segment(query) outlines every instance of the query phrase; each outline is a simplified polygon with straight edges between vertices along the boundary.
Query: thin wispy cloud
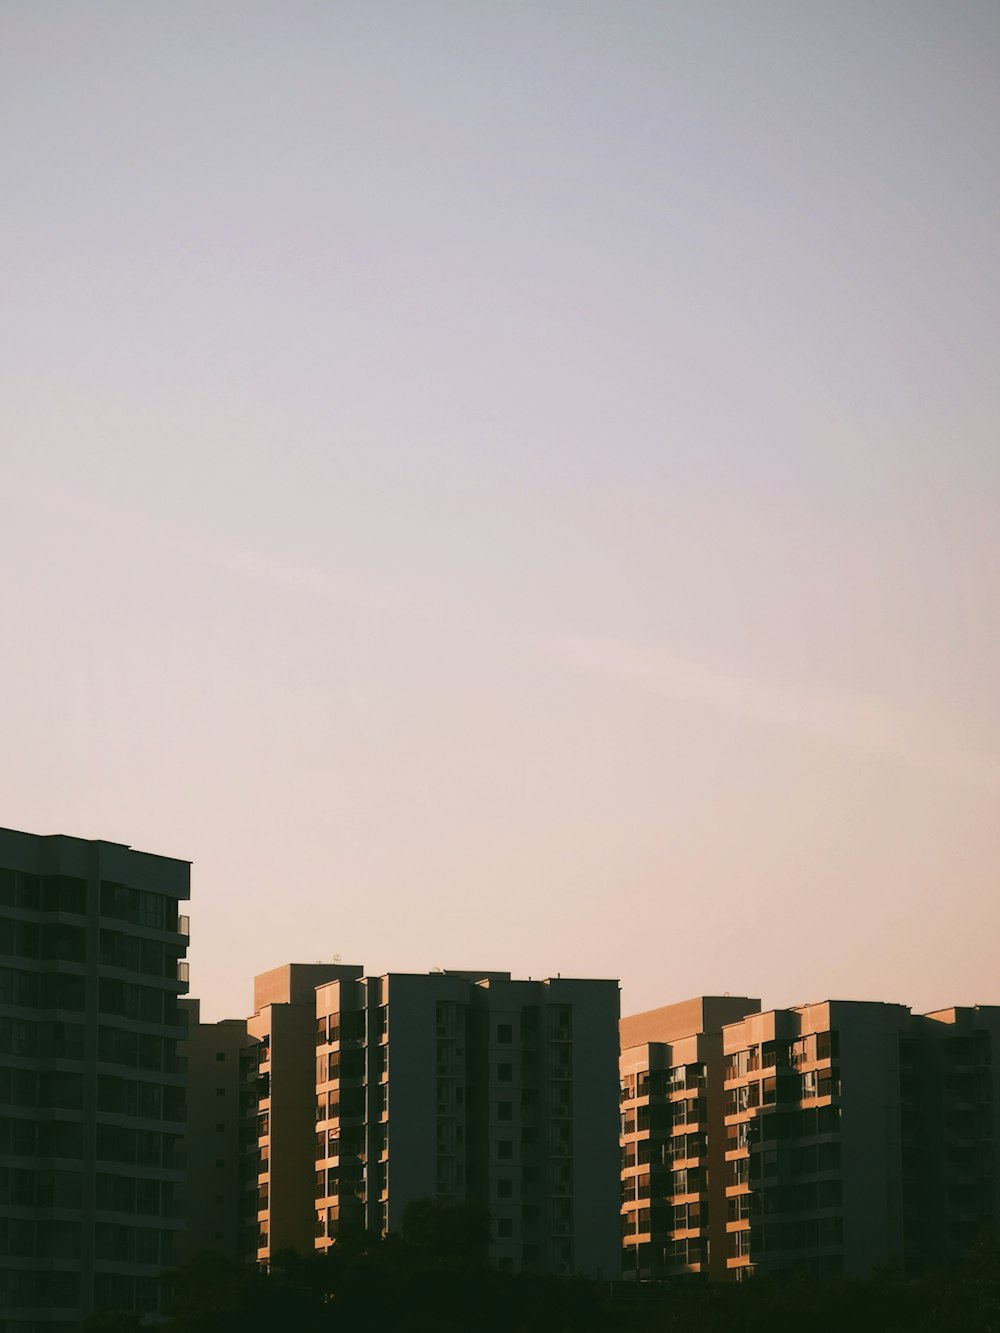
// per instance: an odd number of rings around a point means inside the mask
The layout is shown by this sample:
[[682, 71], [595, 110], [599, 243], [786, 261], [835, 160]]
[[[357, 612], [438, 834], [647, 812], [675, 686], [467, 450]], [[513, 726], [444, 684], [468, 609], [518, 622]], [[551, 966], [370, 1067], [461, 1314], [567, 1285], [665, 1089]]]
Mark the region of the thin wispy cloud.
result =
[[824, 691], [807, 691], [756, 678], [724, 672], [661, 648], [620, 639], [559, 634], [536, 642], [553, 661], [660, 697], [693, 703], [753, 723], [782, 727], [921, 769], [942, 778], [1000, 793], [1000, 756], [975, 750], [962, 743], [946, 721], [899, 708], [888, 700]]
[[384, 617], [417, 621], [432, 631], [459, 634], [531, 654], [557, 668], [576, 672], [655, 698], [695, 705], [753, 724], [782, 728], [922, 770], [939, 778], [1000, 794], [1000, 756], [968, 746], [948, 720], [902, 709], [890, 700], [801, 687], [725, 671], [660, 646], [613, 637], [523, 632], [464, 605], [353, 572], [337, 571], [201, 537], [88, 498], [57, 494], [30, 480], [4, 488], [23, 502], [28, 495], [40, 506], [55, 506], [181, 558], [224, 571], [268, 587]]

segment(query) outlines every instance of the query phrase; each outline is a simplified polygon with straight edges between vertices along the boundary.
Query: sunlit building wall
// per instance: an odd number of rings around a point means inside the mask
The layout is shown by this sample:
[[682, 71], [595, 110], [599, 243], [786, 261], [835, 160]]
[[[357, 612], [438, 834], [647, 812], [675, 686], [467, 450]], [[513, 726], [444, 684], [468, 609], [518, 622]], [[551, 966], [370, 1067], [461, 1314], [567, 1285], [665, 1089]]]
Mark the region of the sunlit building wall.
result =
[[685, 1275], [725, 1277], [725, 1219], [717, 1195], [724, 1171], [723, 1087], [724, 1083], [723, 1025], [760, 1009], [760, 1002], [747, 997], [702, 997], [625, 1018], [621, 1021], [621, 1155], [623, 1275], [637, 1281]]
[[[622, 1021], [622, 1161], [625, 1273], [640, 1279], [690, 1273], [725, 1280], [792, 1271], [819, 1277], [866, 1277], [887, 1266], [914, 1276], [961, 1258], [1000, 1218], [1000, 1069], [1000, 1008], [983, 1006], [916, 1015], [900, 1004], [834, 1001], [760, 1013], [753, 1002], [725, 998], [725, 1003], [748, 1006], [744, 1018], [708, 1017], [715, 1000], [691, 1001], [703, 1031], [687, 1036], [684, 1004]], [[636, 1037], [674, 1034], [673, 1041], [636, 1043]]]

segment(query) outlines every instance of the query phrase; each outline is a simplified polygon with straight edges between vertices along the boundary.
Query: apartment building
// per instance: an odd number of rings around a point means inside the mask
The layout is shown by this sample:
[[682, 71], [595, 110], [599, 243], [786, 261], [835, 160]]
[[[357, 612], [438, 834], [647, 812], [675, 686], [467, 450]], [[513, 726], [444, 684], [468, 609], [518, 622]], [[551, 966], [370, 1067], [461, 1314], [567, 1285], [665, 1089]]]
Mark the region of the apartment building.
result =
[[348, 980], [362, 976], [361, 966], [318, 964], [286, 964], [254, 978], [254, 1012], [246, 1027], [255, 1044], [257, 1067], [250, 1072], [255, 1090], [255, 1123], [250, 1141], [243, 1145], [253, 1158], [250, 1170], [252, 1196], [241, 1204], [245, 1218], [249, 1218], [249, 1232], [240, 1244], [245, 1256], [263, 1263], [285, 1248], [306, 1254], [314, 1244], [316, 1036], [316, 987], [341, 978]]
[[184, 1031], [177, 998], [186, 988], [187, 918], [178, 915], [178, 903], [189, 897], [189, 865], [185, 861], [142, 853], [114, 843], [0, 830], [0, 1329], [7, 1333], [62, 1329], [98, 1307], [153, 1312], [159, 1300], [159, 1273], [174, 1260], [183, 1172], [177, 1150], [184, 1128], [184, 1080], [176, 1050]]
[[689, 1271], [724, 1280], [791, 1270], [823, 1276], [863, 1277], [890, 1263], [913, 1275], [959, 1258], [1000, 1216], [1000, 1008], [947, 1009], [920, 1016], [896, 1004], [835, 1001], [765, 1012], [755, 1011], [756, 1001], [726, 1000], [748, 1008], [742, 1017], [711, 1010], [716, 1000], [700, 1000], [702, 1027], [714, 1030], [716, 1043], [707, 1059], [691, 1037], [676, 1037], [668, 1052], [634, 1043], [658, 1012], [680, 1032], [685, 1005], [623, 1021], [622, 1090], [623, 1212], [626, 1270], [641, 1278]]
[[945, 1009], [913, 1018], [909, 1030], [901, 1035], [898, 1050], [903, 1235], [902, 1258], [908, 1271], [917, 1275], [963, 1257], [986, 1231], [1000, 1231], [1000, 1006], [977, 1006]]
[[712, 1199], [712, 1187], [722, 1180], [725, 1170], [723, 1026], [760, 1010], [760, 1001], [746, 997], [701, 997], [621, 1019], [621, 1140], [623, 1273], [626, 1278], [646, 1280], [692, 1274], [725, 1278], [725, 1214]]
[[820, 1276], [867, 1276], [878, 1266], [903, 1259], [899, 1047], [912, 1025], [911, 1013], [902, 1005], [833, 1001], [750, 1016], [724, 1030], [726, 1065], [726, 1266], [737, 1279], [756, 1271], [800, 1270]]
[[426, 1198], [443, 1205], [472, 1201], [483, 1204], [491, 1218], [490, 1260], [507, 1271], [579, 1272], [610, 1279], [619, 1270], [617, 1126], [618, 982], [562, 979], [514, 981], [508, 973], [475, 971], [363, 976], [361, 968], [331, 967], [326, 977], [293, 966], [258, 978], [259, 998], [272, 994], [249, 1025], [261, 1044], [261, 1071], [269, 1076], [268, 1095], [259, 1102], [260, 1259], [282, 1246], [326, 1249], [350, 1226], [383, 1233], [398, 1230], [408, 1203]]
[[182, 1261], [210, 1251], [236, 1262], [255, 1256], [247, 1244], [247, 1224], [257, 1192], [256, 1157], [250, 1151], [251, 1136], [256, 1147], [257, 1084], [257, 1042], [247, 1032], [247, 1019], [228, 1019], [213, 1023], [200, 1022], [200, 1001], [186, 998], [180, 1003], [187, 1020], [185, 1038], [179, 1049], [187, 1074], [187, 1121], [183, 1148], [186, 1171], [184, 1198], [184, 1230], [179, 1249]]

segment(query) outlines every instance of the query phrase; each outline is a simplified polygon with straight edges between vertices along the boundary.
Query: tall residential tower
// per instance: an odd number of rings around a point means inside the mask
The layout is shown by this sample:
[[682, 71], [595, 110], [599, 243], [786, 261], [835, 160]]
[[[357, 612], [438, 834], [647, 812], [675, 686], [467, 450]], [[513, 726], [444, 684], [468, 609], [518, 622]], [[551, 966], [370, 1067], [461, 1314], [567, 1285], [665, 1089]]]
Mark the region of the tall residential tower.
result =
[[617, 1118], [618, 982], [598, 980], [513, 981], [510, 974], [478, 971], [364, 976], [361, 968], [289, 966], [257, 979], [257, 1013], [248, 1025], [261, 1044], [261, 1071], [268, 1079], [259, 1103], [259, 1259], [280, 1247], [325, 1249], [350, 1227], [384, 1233], [398, 1230], [408, 1203], [479, 1204], [491, 1218], [490, 1260], [502, 1269], [615, 1277], [619, 1269]]
[[183, 1032], [177, 996], [187, 989], [185, 954], [189, 928], [177, 905], [189, 896], [189, 863], [139, 852], [120, 844], [0, 830], [0, 1310], [17, 1333], [60, 1328], [99, 1307], [151, 1311], [157, 1308], [160, 1272], [174, 1260], [183, 1174], [177, 1150], [184, 1123], [184, 1078], [176, 1056]]

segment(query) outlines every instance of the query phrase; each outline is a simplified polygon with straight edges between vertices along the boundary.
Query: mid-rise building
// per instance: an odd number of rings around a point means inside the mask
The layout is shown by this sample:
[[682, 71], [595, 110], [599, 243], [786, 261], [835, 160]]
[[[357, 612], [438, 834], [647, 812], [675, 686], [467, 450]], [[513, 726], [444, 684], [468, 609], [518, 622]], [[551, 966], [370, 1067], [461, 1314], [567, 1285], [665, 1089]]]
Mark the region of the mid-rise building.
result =
[[[715, 1031], [711, 1054], [703, 1039], [679, 1035], [686, 1023], [683, 1004], [622, 1021], [622, 1122], [625, 1270], [643, 1279], [690, 1271], [725, 1280], [792, 1270], [822, 1276], [864, 1277], [890, 1264], [914, 1276], [960, 1258], [1000, 1214], [1000, 1008], [982, 1006], [914, 1016], [904, 1005], [838, 1001], [760, 1012], [756, 1002], [725, 997], [725, 1004], [746, 1006], [743, 1016], [725, 1013], [716, 999], [693, 1002], [701, 1028]], [[655, 1034], [658, 1015], [669, 1043], [665, 1048], [640, 1040]]]
[[71, 1325], [97, 1307], [153, 1311], [158, 1305], [160, 1272], [174, 1261], [183, 1173], [177, 1149], [184, 1129], [184, 1079], [176, 1052], [184, 1031], [177, 998], [186, 988], [187, 918], [178, 915], [178, 903], [189, 896], [189, 863], [108, 842], [0, 830], [0, 1309], [7, 1329], [28, 1333]]
[[396, 974], [333, 983], [317, 990], [317, 1247], [333, 1243], [341, 1227], [352, 1222], [380, 1232], [398, 1230], [407, 1204], [421, 1198], [446, 1205], [472, 1199], [487, 1208], [491, 1221], [490, 1260], [503, 1269], [617, 1277], [616, 1081], [618, 982], [583, 980], [513, 981], [508, 973], [449, 972], [425, 975]]
[[[490, 1260], [505, 1270], [574, 1273], [611, 1278], [619, 1271], [617, 1118], [618, 982], [596, 980], [513, 981], [509, 973], [461, 972], [364, 976], [360, 968], [330, 967], [325, 977], [290, 968], [257, 979], [266, 987], [276, 978], [288, 999], [260, 1007], [249, 1027], [261, 1041], [262, 1071], [269, 1075], [269, 1095], [260, 1102], [260, 1259], [284, 1246], [326, 1249], [350, 1226], [380, 1233], [399, 1230], [407, 1204], [424, 1199], [443, 1204], [480, 1203], [491, 1217]], [[308, 1207], [301, 1206], [308, 1173]]]
[[754, 1015], [726, 1028], [726, 1264], [732, 1276], [792, 1268], [819, 1276], [868, 1276], [875, 1267], [903, 1259], [900, 1132], [899, 1042], [911, 1028], [911, 1013], [901, 1005], [860, 1002], [828, 1002]]
[[911, 1273], [931, 1271], [962, 1256], [986, 1234], [1000, 1231], [1000, 1006], [977, 1006], [942, 1009], [916, 1018], [899, 1043], [900, 1127], [904, 1259]]
[[723, 1026], [760, 1010], [760, 1000], [743, 997], [702, 997], [621, 1019], [621, 1142], [623, 1273], [627, 1278], [646, 1280], [692, 1274], [725, 1277], [725, 1213], [711, 1197], [725, 1170]]
[[994, 1229], [1000, 1213], [1000, 1008], [947, 1009], [919, 1017], [901, 1005], [831, 1001], [757, 1015], [724, 1030], [727, 1071], [727, 1265], [735, 1275], [793, 1269], [826, 1275], [867, 1276], [876, 1268], [892, 1264], [914, 1275], [962, 1257], [985, 1228]]
[[286, 1249], [307, 1253], [314, 1244], [316, 1052], [316, 988], [326, 982], [360, 977], [363, 968], [333, 964], [286, 964], [254, 978], [254, 1013], [246, 1026], [256, 1045], [256, 1124], [252, 1143], [246, 1146], [252, 1154], [252, 1196], [249, 1200], [251, 1233], [242, 1244], [245, 1255], [266, 1264], [274, 1254]]

